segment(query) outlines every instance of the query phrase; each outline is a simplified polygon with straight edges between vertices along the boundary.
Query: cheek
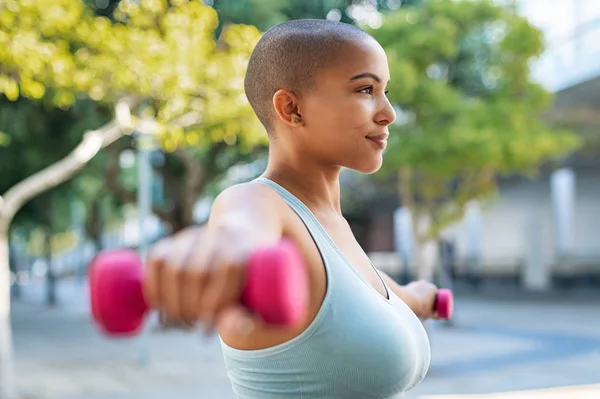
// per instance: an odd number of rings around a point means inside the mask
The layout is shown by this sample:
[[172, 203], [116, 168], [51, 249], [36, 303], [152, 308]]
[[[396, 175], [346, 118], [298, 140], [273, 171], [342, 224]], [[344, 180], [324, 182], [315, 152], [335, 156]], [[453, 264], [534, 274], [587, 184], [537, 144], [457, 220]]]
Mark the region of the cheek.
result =
[[345, 127], [350, 131], [354, 131], [360, 135], [366, 135], [372, 127], [373, 117], [373, 111], [372, 102], [367, 99], [357, 96], [348, 101], [344, 111]]
[[343, 96], [329, 97], [318, 103], [314, 103], [308, 110], [315, 121], [313, 125], [317, 130], [346, 135], [355, 131], [360, 134], [366, 133], [372, 121], [372, 111], [368, 100], [359, 98], [357, 95], [345, 95]]

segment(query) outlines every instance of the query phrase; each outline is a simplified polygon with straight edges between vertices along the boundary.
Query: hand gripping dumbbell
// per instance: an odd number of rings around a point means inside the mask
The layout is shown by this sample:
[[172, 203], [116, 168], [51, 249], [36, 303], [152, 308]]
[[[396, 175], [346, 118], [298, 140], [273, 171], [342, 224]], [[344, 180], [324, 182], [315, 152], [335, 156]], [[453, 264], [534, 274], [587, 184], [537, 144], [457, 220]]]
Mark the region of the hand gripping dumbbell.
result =
[[[283, 239], [276, 245], [263, 247], [252, 254], [248, 262], [246, 280], [241, 303], [250, 310], [259, 314], [268, 324], [292, 325], [304, 319], [308, 306], [308, 280], [302, 259], [295, 246], [290, 241]], [[123, 249], [100, 253], [91, 263], [89, 277], [89, 291], [93, 318], [103, 332], [109, 335], [127, 336], [138, 333], [150, 308], [144, 297], [142, 287], [144, 268], [140, 258], [135, 250]]]
[[[244, 306], [260, 315], [264, 321], [271, 324], [292, 325], [304, 319], [308, 307], [309, 295], [308, 278], [300, 255], [294, 244], [284, 239], [275, 245], [263, 247], [252, 254], [248, 262], [246, 281], [241, 301]], [[91, 263], [89, 277], [91, 308], [94, 319], [103, 332], [109, 335], [126, 336], [138, 333], [150, 308], [143, 296], [142, 285], [144, 270], [141, 260], [136, 251], [127, 249], [102, 252]], [[439, 318], [450, 318], [452, 311], [452, 293], [448, 290], [440, 290], [435, 305]]]

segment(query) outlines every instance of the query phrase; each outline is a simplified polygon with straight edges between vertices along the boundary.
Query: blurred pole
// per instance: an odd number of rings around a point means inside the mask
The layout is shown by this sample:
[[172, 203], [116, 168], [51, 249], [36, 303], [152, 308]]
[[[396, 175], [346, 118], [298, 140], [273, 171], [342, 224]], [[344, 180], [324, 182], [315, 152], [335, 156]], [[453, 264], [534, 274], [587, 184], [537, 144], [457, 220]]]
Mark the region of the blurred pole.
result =
[[76, 201], [71, 204], [72, 218], [72, 229], [76, 232], [77, 238], [77, 243], [74, 250], [73, 250], [75, 258], [75, 266], [77, 273], [77, 280], [79, 284], [83, 284], [85, 281], [87, 269], [87, 262], [85, 262], [85, 245], [86, 241], [85, 220], [85, 205], [79, 201]]
[[[138, 210], [139, 234], [138, 249], [140, 257], [144, 263], [147, 257], [148, 249], [147, 222], [151, 216], [152, 206], [152, 175], [150, 155], [154, 147], [154, 139], [150, 134], [137, 133], [137, 140], [138, 170], [138, 188], [137, 192]], [[142, 331], [140, 338], [140, 351], [138, 361], [139, 365], [147, 365], [149, 362], [149, 351], [146, 331]]]
[[[522, 282], [526, 291], [546, 291], [550, 285], [550, 281], [548, 268], [548, 264], [544, 262], [543, 250], [544, 244], [541, 229], [543, 218], [539, 207], [532, 204], [531, 209], [526, 220], [524, 221], [526, 236], [526, 244], [525, 265], [522, 277]], [[537, 197], [533, 204], [539, 204]]]
[[412, 219], [410, 210], [400, 206], [394, 213], [393, 217], [394, 229], [394, 238], [395, 250], [399, 255], [402, 260], [401, 270], [399, 278], [401, 284], [408, 284], [412, 278], [412, 261], [413, 242]]
[[467, 205], [465, 217], [467, 232], [467, 275], [473, 285], [477, 286], [480, 278], [483, 278], [481, 267], [481, 248], [482, 244], [481, 239], [483, 232], [483, 224], [481, 212], [479, 204], [477, 201], [470, 201]]
[[574, 241], [574, 214], [575, 204], [576, 182], [575, 172], [569, 168], [562, 168], [553, 172], [550, 179], [551, 195], [554, 211], [556, 238], [556, 245], [559, 257], [565, 257], [571, 254]]
[[25, 256], [27, 248], [26, 247], [26, 240], [21, 234], [17, 233], [13, 233], [10, 241], [11, 243], [9, 246], [9, 268], [14, 274], [14, 282], [11, 288], [11, 294], [16, 298], [20, 298], [21, 294], [21, 288], [19, 280], [19, 272], [21, 268], [19, 264], [24, 263], [22, 259]]
[[151, 215], [152, 188], [151, 179], [151, 165], [150, 161], [151, 143], [152, 137], [139, 135], [137, 146], [138, 156], [138, 186], [137, 195], [139, 218], [139, 254], [142, 259], [146, 259], [148, 248], [146, 229], [147, 220]]
[[440, 267], [439, 284], [440, 288], [446, 288], [454, 291], [454, 282], [452, 277], [453, 271], [451, 248], [450, 249], [451, 243], [447, 239], [441, 238], [438, 242], [438, 246], [440, 263]]
[[522, 275], [522, 284], [527, 291], [536, 291], [541, 292], [546, 291], [551, 288], [550, 263], [547, 253], [544, 249], [546, 248], [545, 242], [548, 235], [548, 227], [544, 228], [544, 208], [539, 205], [543, 202], [543, 198], [548, 195], [545, 190], [546, 186], [546, 182], [538, 180], [531, 184], [531, 195], [533, 200], [529, 206], [527, 217], [524, 221], [526, 242], [525, 263]]

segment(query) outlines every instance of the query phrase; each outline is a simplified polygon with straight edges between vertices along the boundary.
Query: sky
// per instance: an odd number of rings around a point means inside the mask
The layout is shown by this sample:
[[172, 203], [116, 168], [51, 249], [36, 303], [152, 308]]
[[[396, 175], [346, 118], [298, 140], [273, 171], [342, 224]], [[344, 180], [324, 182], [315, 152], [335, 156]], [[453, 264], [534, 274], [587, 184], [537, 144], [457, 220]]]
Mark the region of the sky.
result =
[[527, 17], [537, 26], [545, 31], [550, 45], [556, 41], [564, 41], [573, 34], [574, 28], [578, 25], [589, 23], [597, 19], [600, 24], [600, 0], [520, 0], [519, 5], [522, 15]]

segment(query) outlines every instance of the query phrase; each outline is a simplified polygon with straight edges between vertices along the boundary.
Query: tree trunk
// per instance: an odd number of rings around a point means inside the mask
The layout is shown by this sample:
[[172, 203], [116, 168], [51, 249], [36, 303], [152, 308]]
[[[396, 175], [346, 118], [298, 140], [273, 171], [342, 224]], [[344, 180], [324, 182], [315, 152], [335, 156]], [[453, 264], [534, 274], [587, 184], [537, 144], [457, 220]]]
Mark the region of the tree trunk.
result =
[[109, 145], [121, 137], [124, 132], [122, 127], [115, 121], [110, 123], [99, 129], [86, 133], [81, 143], [69, 154], [64, 158], [21, 181], [9, 189], [4, 196], [0, 196], [0, 399], [16, 399], [16, 394], [12, 349], [11, 329], [9, 316], [10, 312], [10, 280], [8, 242], [8, 235], [9, 227], [16, 213], [26, 202], [38, 195], [66, 181], [85, 166], [101, 149]]
[[169, 213], [171, 217], [168, 222], [171, 229], [171, 234], [174, 234], [194, 224], [193, 215], [194, 207], [194, 203], [188, 198], [184, 199], [186, 193], [181, 192], [176, 194], [179, 198], [175, 203], [174, 207]]
[[8, 241], [8, 229], [4, 226], [0, 226], [0, 399], [16, 399], [16, 390], [13, 363], [13, 355], [12, 338], [10, 320], [10, 279]]
[[[123, 187], [119, 182], [120, 167], [119, 166], [119, 156], [122, 150], [121, 148], [113, 147], [107, 151], [111, 158], [107, 163], [105, 169], [105, 180], [106, 186], [116, 198], [125, 203], [137, 203], [137, 197], [136, 192]], [[156, 205], [152, 205], [152, 213], [166, 223], [171, 224], [172, 218], [172, 213], [171, 209], [165, 209]]]
[[0, 198], [0, 225], [5, 224], [7, 229], [18, 210], [29, 200], [42, 193], [66, 181], [83, 168], [100, 150], [109, 145], [121, 137], [123, 133], [121, 127], [115, 122], [111, 122], [99, 130], [91, 131], [86, 133], [81, 143], [70, 153], [66, 157], [34, 174], [13, 186]]

